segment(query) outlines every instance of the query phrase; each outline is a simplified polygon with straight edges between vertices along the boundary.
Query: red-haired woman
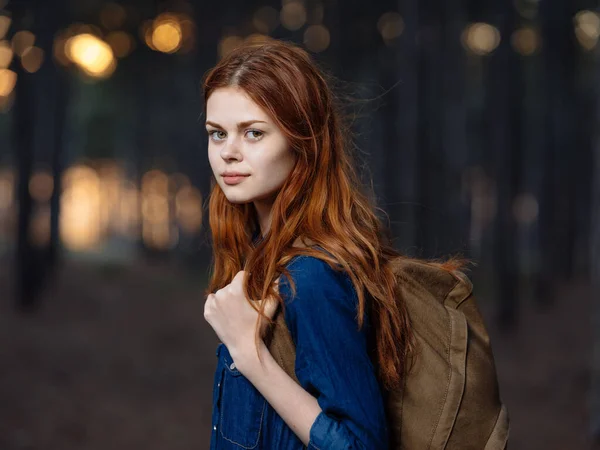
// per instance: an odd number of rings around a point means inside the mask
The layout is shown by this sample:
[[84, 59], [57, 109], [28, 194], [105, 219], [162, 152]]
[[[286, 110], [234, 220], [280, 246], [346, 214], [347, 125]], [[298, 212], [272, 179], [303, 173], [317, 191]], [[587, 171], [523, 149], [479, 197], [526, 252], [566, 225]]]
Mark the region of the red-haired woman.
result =
[[[388, 261], [397, 255], [385, 237], [373, 206], [359, 187], [359, 179], [351, 161], [349, 131], [342, 124], [339, 109], [324, 76], [305, 51], [289, 43], [269, 39], [266, 43], [245, 45], [228, 54], [205, 76], [204, 85], [209, 160], [215, 180], [210, 197], [209, 212], [214, 252], [212, 274], [206, 294], [204, 316], [221, 340], [214, 382], [211, 449], [388, 449], [388, 434], [382, 389], [397, 384], [412, 343], [406, 309], [395, 302], [395, 277]], [[299, 385], [278, 366], [260, 335], [279, 304], [283, 307], [286, 323], [296, 347], [295, 370]], [[249, 299], [268, 299], [256, 303]]]

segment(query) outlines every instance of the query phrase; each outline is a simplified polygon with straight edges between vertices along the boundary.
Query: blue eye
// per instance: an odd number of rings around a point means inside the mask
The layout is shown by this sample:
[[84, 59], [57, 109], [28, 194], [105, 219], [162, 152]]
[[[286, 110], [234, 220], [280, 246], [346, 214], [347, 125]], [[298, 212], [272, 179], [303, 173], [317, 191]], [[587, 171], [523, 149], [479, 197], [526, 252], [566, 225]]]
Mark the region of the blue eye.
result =
[[[212, 130], [208, 132], [209, 135], [213, 140], [218, 142], [223, 140], [225, 138], [226, 134], [224, 131], [218, 130]], [[219, 135], [218, 134], [218, 133], [222, 133], [219, 138], [215, 138], [215, 134]]]
[[[259, 130], [248, 130], [247, 133], [252, 133], [256, 134], [252, 137], [250, 138], [253, 140], [257, 140], [261, 139], [264, 134], [265, 133]], [[257, 133], [258, 135], [258, 136], [256, 135]]]

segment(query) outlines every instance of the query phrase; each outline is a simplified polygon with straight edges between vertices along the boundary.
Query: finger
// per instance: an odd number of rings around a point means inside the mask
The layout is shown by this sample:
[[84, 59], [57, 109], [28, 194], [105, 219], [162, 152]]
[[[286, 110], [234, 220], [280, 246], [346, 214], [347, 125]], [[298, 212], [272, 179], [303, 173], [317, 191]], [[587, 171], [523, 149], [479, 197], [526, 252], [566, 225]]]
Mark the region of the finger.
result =
[[245, 271], [241, 270], [235, 275], [232, 281], [232, 283], [235, 281], [241, 282], [244, 279]]
[[233, 278], [232, 280], [227, 287], [233, 287], [238, 288], [243, 285], [245, 272], [243, 271], [239, 271]]
[[205, 302], [204, 309], [204, 317], [206, 321], [210, 323], [210, 316], [211, 312], [214, 307], [214, 294], [209, 294]]

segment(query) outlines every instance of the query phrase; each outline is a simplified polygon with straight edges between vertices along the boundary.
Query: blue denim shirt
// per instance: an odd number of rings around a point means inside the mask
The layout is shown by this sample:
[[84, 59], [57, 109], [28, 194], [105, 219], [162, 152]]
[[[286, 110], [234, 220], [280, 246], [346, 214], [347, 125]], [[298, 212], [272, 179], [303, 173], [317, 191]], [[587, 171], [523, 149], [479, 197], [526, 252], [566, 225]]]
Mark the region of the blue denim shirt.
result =
[[388, 431], [382, 395], [370, 356], [373, 346], [368, 315], [362, 330], [357, 330], [357, 299], [356, 292], [348, 275], [331, 269], [326, 262], [310, 256], [298, 255], [289, 262], [287, 267], [296, 285], [296, 297], [292, 299], [291, 289], [286, 277], [280, 277], [279, 291], [286, 304], [285, 319], [296, 347], [295, 372], [302, 387], [316, 398], [322, 410], [310, 428], [310, 439], [307, 448], [259, 392], [237, 369], [226, 346], [220, 343], [216, 352], [218, 359], [213, 388], [212, 430], [210, 450], [237, 450], [241, 449], [290, 450], [303, 449], [326, 450], [357, 449], [388, 450]]

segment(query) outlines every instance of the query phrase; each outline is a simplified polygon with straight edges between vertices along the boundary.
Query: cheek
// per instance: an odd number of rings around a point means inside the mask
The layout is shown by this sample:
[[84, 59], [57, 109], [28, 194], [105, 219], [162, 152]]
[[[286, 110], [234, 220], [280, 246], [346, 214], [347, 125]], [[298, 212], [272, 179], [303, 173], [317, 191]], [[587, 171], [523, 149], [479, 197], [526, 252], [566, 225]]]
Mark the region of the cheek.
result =
[[213, 172], [217, 169], [217, 159], [218, 155], [216, 154], [214, 150], [209, 148], [208, 153], [208, 157], [209, 163]]

